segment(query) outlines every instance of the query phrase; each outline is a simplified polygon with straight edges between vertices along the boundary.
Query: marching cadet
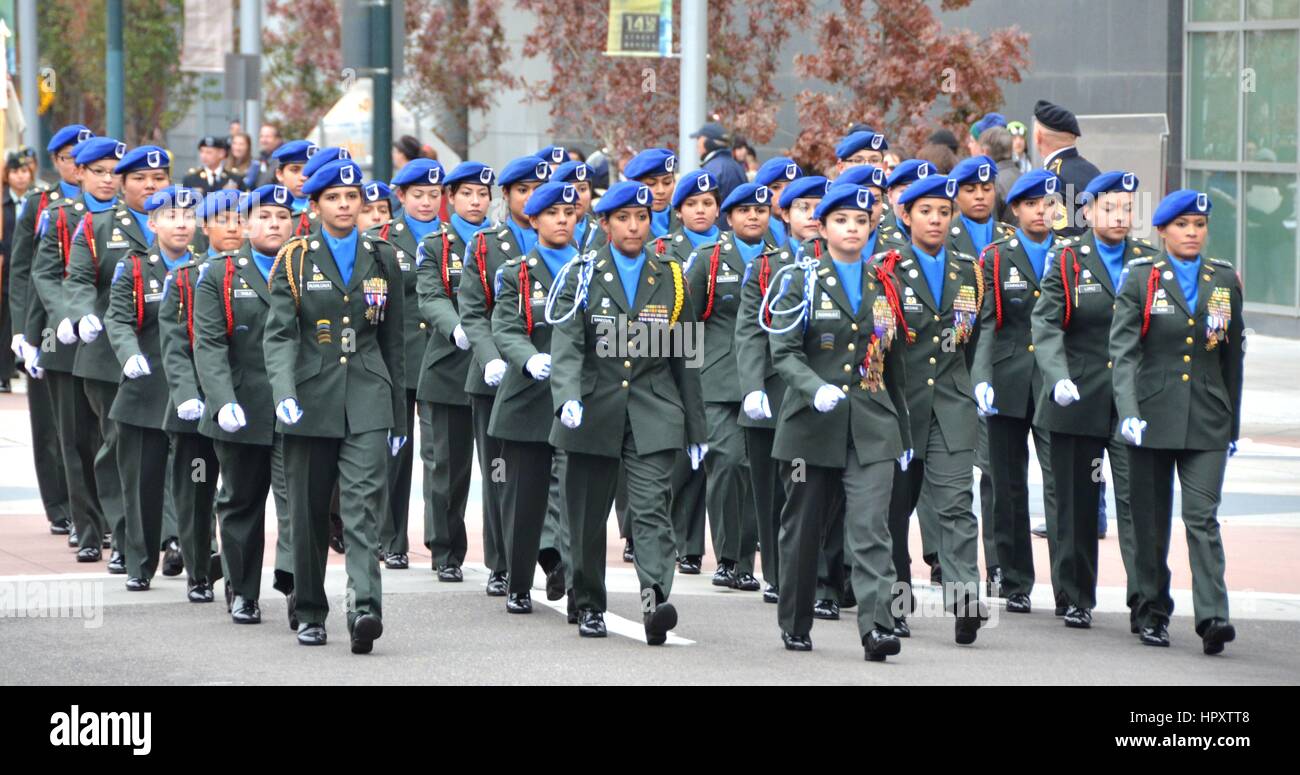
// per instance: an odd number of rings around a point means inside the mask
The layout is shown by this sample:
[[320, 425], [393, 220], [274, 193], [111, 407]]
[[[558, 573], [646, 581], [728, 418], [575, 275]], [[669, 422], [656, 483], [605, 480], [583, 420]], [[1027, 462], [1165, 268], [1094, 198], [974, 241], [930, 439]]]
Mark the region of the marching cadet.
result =
[[321, 232], [289, 241], [280, 250], [270, 278], [271, 309], [265, 325], [264, 348], [282, 442], [292, 524], [295, 589], [300, 645], [324, 645], [328, 607], [324, 584], [328, 546], [330, 499], [336, 485], [340, 493], [348, 580], [347, 615], [352, 653], [369, 653], [382, 633], [381, 579], [376, 554], [387, 480], [387, 456], [396, 456], [407, 439], [404, 385], [403, 294], [389, 291], [400, 276], [393, 248], [387, 242], [359, 235], [354, 224], [361, 205], [362, 170], [352, 161], [340, 159], [319, 168], [303, 188], [321, 217]]
[[471, 359], [470, 342], [459, 320], [458, 296], [468, 249], [475, 244], [477, 232], [491, 227], [486, 218], [496, 172], [482, 163], [469, 161], [460, 164], [444, 178], [444, 191], [451, 195], [451, 222], [423, 240], [417, 258], [417, 289], [420, 316], [431, 328], [421, 364], [416, 400], [427, 403], [430, 418], [429, 433], [421, 439], [421, 457], [424, 464], [425, 540], [432, 556], [432, 565], [440, 582], [462, 582], [467, 542], [464, 520], [472, 465], [474, 430], [469, 397], [465, 390]]
[[501, 443], [488, 432], [494, 398], [507, 367], [491, 336], [491, 315], [495, 300], [495, 284], [498, 273], [508, 258], [526, 255], [536, 244], [537, 236], [523, 210], [534, 189], [550, 177], [550, 165], [533, 155], [511, 160], [502, 170], [497, 181], [505, 198], [506, 216], [500, 228], [479, 231], [466, 252], [463, 278], [470, 278], [458, 286], [456, 303], [462, 330], [469, 340], [473, 354], [464, 387], [470, 398], [475, 440], [482, 483], [484, 560], [489, 572], [486, 591], [489, 596], [507, 596], [506, 571], [508, 562], [501, 522], [501, 501], [503, 490], [494, 471], [495, 461], [501, 459]]
[[[884, 186], [885, 176], [882, 169], [869, 165], [860, 165], [846, 169], [831, 185], [857, 185], [865, 187], [873, 192], [873, 205], [871, 225], [871, 232], [863, 251], [864, 259], [869, 260], [875, 253], [881, 234], [880, 227], [884, 211]], [[817, 236], [817, 247], [824, 250], [824, 240]]]
[[901, 290], [901, 309], [909, 334], [904, 352], [908, 379], [906, 395], [915, 452], [908, 467], [895, 469], [889, 520], [897, 582], [894, 608], [895, 634], [907, 638], [911, 632], [905, 616], [914, 610], [908, 541], [910, 515], [922, 500], [933, 513], [935, 561], [942, 569], [945, 609], [955, 612], [955, 637], [958, 644], [973, 644], [980, 624], [979, 608], [978, 527], [972, 509], [972, 470], [976, 440], [976, 411], [970, 399], [969, 350], [976, 332], [984, 287], [974, 256], [946, 247], [959, 181], [933, 174], [910, 185], [898, 199], [911, 243], [874, 255], [869, 269], [879, 267], [896, 279]]
[[767, 232], [763, 238], [769, 244], [785, 250], [788, 246], [789, 239], [788, 218], [779, 205], [779, 199], [783, 190], [794, 180], [804, 175], [803, 170], [790, 157], [775, 157], [768, 160], [758, 169], [753, 182], [767, 187], [770, 193], [771, 213]]
[[[405, 313], [403, 335], [407, 368], [405, 373], [404, 400], [411, 428], [415, 427], [417, 390], [420, 373], [416, 367], [428, 346], [428, 325], [419, 313], [416, 283], [416, 257], [420, 246], [429, 235], [441, 231], [443, 227], [438, 216], [442, 200], [444, 170], [440, 163], [432, 159], [418, 158], [407, 163], [391, 180], [403, 209], [397, 218], [371, 229], [367, 234], [384, 240], [393, 246], [401, 274]], [[408, 528], [414, 445], [408, 443], [388, 462], [388, 500], [380, 532], [380, 546], [385, 566], [390, 569], [405, 569], [409, 567], [409, 549]], [[368, 205], [372, 193], [386, 204], [388, 187], [382, 183], [370, 183], [363, 189]], [[422, 410], [419, 417], [422, 444], [429, 432], [427, 411]]]
[[[108, 307], [103, 325], [124, 376], [108, 416], [118, 423], [118, 458], [126, 510], [125, 553], [128, 591], [147, 591], [158, 564], [158, 549], [163, 527], [164, 489], [167, 485], [168, 437], [164, 431], [169, 389], [164, 375], [159, 328], [159, 308], [170, 272], [190, 262], [189, 246], [195, 232], [195, 209], [202, 200], [196, 191], [171, 185], [150, 196], [143, 205], [148, 215], [147, 227], [155, 236], [149, 252], [132, 249], [115, 264]], [[129, 154], [118, 167], [137, 161]]]
[[287, 188], [294, 197], [293, 214], [295, 218], [295, 227], [294, 236], [303, 236], [314, 229], [319, 215], [311, 208], [309, 199], [304, 192], [303, 187], [308, 178], [304, 171], [305, 166], [311, 158], [319, 149], [318, 145], [306, 140], [294, 140], [282, 144], [271, 154], [271, 158], [276, 164], [274, 174], [275, 182]]
[[836, 178], [847, 169], [859, 165], [883, 166], [884, 153], [888, 148], [888, 144], [884, 135], [865, 129], [851, 132], [839, 141], [835, 149], [837, 160], [835, 168]]
[[833, 183], [823, 176], [803, 176], [785, 188], [781, 194], [782, 210], [786, 214], [789, 233], [788, 243], [780, 247], [788, 247], [796, 258], [803, 254], [805, 244], [819, 240], [819, 225], [814, 216], [816, 207]]
[[236, 185], [236, 181], [231, 177], [224, 164], [228, 149], [226, 137], [204, 136], [198, 141], [199, 166], [190, 168], [182, 180], [182, 185], [188, 188], [196, 189], [205, 194], [224, 188]]
[[536, 152], [535, 158], [539, 159], [548, 163], [548, 167], [550, 171], [548, 178], [553, 175], [558, 166], [569, 161], [569, 155], [567, 150], [563, 146], [557, 145], [549, 145]]
[[[286, 187], [271, 184], [260, 187], [240, 198], [239, 206], [249, 239], [234, 253], [212, 257], [197, 285], [193, 304], [195, 369], [206, 403], [198, 429], [211, 439], [223, 474], [215, 505], [220, 531], [232, 620], [239, 625], [261, 623], [260, 596], [266, 498], [272, 486], [273, 455], [278, 436], [275, 430], [274, 404], [263, 351], [263, 334], [270, 307], [269, 277], [277, 252], [290, 235], [292, 196]], [[293, 572], [287, 510], [277, 505], [280, 518], [276, 565], [277, 586], [288, 595], [290, 626], [296, 629], [293, 588], [283, 589]]]
[[553, 181], [534, 189], [524, 210], [539, 240], [527, 255], [507, 259], [501, 274], [500, 291], [492, 312], [492, 336], [508, 367], [493, 406], [489, 433], [500, 440], [506, 474], [503, 489], [502, 522], [508, 566], [509, 593], [505, 609], [510, 613], [531, 614], [532, 563], [540, 561], [547, 576], [546, 595], [552, 601], [565, 596], [566, 582], [561, 552], [552, 546], [552, 552], [543, 552], [543, 529], [548, 516], [554, 467], [554, 449], [547, 438], [554, 415], [551, 405], [550, 389], [552, 328], [545, 320], [545, 304], [558, 272], [579, 253], [572, 236], [580, 196], [573, 184]]
[[381, 181], [366, 182], [363, 188], [363, 205], [358, 217], [358, 229], [364, 232], [384, 226], [392, 220], [392, 209], [391, 200], [393, 193], [389, 185]]
[[[1052, 173], [1037, 169], [1020, 177], [1007, 195], [1019, 226], [1011, 237], [996, 238], [980, 255], [986, 289], [971, 374], [979, 414], [987, 418], [990, 463], [993, 476], [993, 514], [997, 559], [1004, 575], [1002, 586], [1008, 613], [1030, 613], [1034, 574], [1029, 523], [1027, 438], [1032, 434], [1044, 483], [1044, 500], [1049, 529], [1049, 558], [1056, 554], [1054, 533], [1055, 501], [1048, 433], [1031, 425], [1037, 403], [1042, 401], [1042, 375], [1037, 364], [1031, 330], [1031, 315], [1042, 292], [1040, 288], [1052, 239], [1048, 212], [1055, 206], [1059, 181]], [[1066, 612], [1058, 584], [1052, 584], [1058, 616]]]
[[910, 238], [902, 221], [901, 208], [898, 204], [898, 199], [911, 184], [932, 175], [938, 175], [937, 169], [929, 162], [916, 159], [908, 159], [899, 163], [885, 181], [886, 202], [884, 208], [885, 212], [877, 228], [879, 246], [902, 247], [908, 245]]
[[1235, 454], [1239, 434], [1245, 348], [1241, 282], [1229, 261], [1202, 258], [1211, 206], [1208, 194], [1184, 188], [1163, 198], [1152, 217], [1165, 246], [1156, 256], [1132, 259], [1121, 282], [1110, 337], [1110, 351], [1114, 364], [1114, 390], [1121, 432], [1129, 446], [1130, 501], [1138, 547], [1140, 642], [1154, 646], [1169, 646], [1168, 621], [1173, 612], [1167, 556], [1170, 543], [1174, 469], [1181, 484], [1182, 510], [1192, 572], [1195, 629], [1207, 654], [1219, 654], [1236, 635], [1229, 618], [1224, 552], [1217, 519], [1227, 458]]
[[[82, 125], [68, 125], [55, 132], [46, 147], [59, 178], [57, 187], [47, 190], [32, 191], [24, 202], [21, 213], [16, 217], [9, 257], [9, 281], [7, 290], [11, 312], [11, 349], [30, 371], [26, 391], [37, 484], [51, 534], [71, 536], [74, 529], [74, 508], [82, 508], [81, 514], [86, 515], [84, 490], [69, 496], [68, 481], [59, 434], [54, 400], [43, 371], [37, 363], [39, 350], [26, 339], [29, 310], [42, 306], [31, 281], [32, 262], [37, 248], [37, 232], [46, 209], [57, 202], [78, 200], [81, 196], [79, 181], [80, 175], [73, 153], [75, 145], [93, 136], [91, 130]], [[45, 328], [44, 314], [37, 328]]]
[[1097, 176], [1083, 192], [1084, 212], [1093, 228], [1080, 237], [1062, 239], [1048, 254], [1041, 296], [1035, 305], [1031, 320], [1037, 365], [1043, 376], [1044, 395], [1037, 403], [1033, 424], [1049, 433], [1052, 472], [1057, 500], [1055, 548], [1055, 568], [1067, 608], [1063, 618], [1066, 627], [1089, 628], [1096, 602], [1098, 535], [1095, 524], [1102, 492], [1096, 477], [1098, 464], [1108, 449], [1114, 478], [1122, 558], [1126, 573], [1131, 630], [1137, 633], [1137, 579], [1129, 498], [1128, 449], [1116, 431], [1109, 338], [1121, 273], [1131, 260], [1156, 253], [1155, 249], [1129, 237], [1137, 176], [1119, 170]]
[[572, 232], [575, 245], [583, 252], [599, 249], [607, 239], [597, 220], [591, 216], [592, 184], [593, 173], [590, 166], [580, 161], [569, 161], [556, 166], [553, 170], [550, 181], [568, 183], [574, 186], [579, 198], [576, 208], [576, 224]]
[[788, 493], [779, 537], [781, 578], [778, 618], [787, 650], [811, 651], [812, 610], [824, 523], [838, 513], [837, 499], [844, 498], [845, 541], [852, 568], [852, 583], [858, 604], [858, 626], [866, 660], [880, 661], [901, 651], [889, 603], [894, 576], [887, 514], [895, 461], [905, 468], [912, 457], [903, 351], [910, 331], [899, 307], [896, 283], [881, 266], [865, 272], [861, 251], [870, 230], [871, 192], [864, 187], [843, 185], [829, 190], [815, 211], [827, 252], [819, 258], [806, 256], [770, 281], [778, 296], [773, 303], [771, 286], [759, 314], [773, 317], [772, 361], [788, 388], [777, 427], [772, 455], [781, 462]]
[[718, 240], [696, 246], [684, 268], [697, 318], [703, 323], [703, 364], [700, 375], [708, 430], [709, 453], [705, 460], [708, 510], [719, 564], [711, 583], [744, 591], [758, 591], [761, 586], [753, 574], [755, 552], [758, 536], [744, 433], [739, 421], [743, 398], [734, 347], [742, 279], [760, 254], [770, 258], [781, 249], [764, 239], [769, 229], [771, 192], [765, 185], [746, 183], [734, 188], [720, 208], [732, 229], [719, 235]]
[[[687, 366], [682, 337], [696, 320], [679, 264], [647, 255], [653, 195], [646, 185], [627, 180], [611, 187], [596, 207], [611, 242], [596, 252], [570, 262], [555, 280], [544, 314], [553, 326], [552, 398], [557, 417], [549, 437], [553, 446], [567, 450], [564, 490], [572, 544], [573, 581], [581, 637], [605, 637], [606, 596], [604, 580], [606, 522], [614, 499], [619, 465], [626, 470], [629, 521], [636, 548], [635, 558], [647, 644], [662, 645], [677, 622], [676, 608], [669, 602], [674, 572], [674, 538], [670, 515], [671, 490], [662, 484], [670, 479], [676, 452], [686, 447], [693, 467], [699, 468], [708, 449], [698, 373]], [[670, 348], [630, 348], [627, 333], [634, 325]]]
[[671, 151], [661, 148], [652, 148], [641, 151], [625, 165], [623, 173], [627, 180], [641, 183], [650, 188], [654, 197], [653, 207], [651, 213], [651, 238], [661, 238], [674, 232], [682, 225], [670, 205], [676, 184], [675, 173], [678, 158]]

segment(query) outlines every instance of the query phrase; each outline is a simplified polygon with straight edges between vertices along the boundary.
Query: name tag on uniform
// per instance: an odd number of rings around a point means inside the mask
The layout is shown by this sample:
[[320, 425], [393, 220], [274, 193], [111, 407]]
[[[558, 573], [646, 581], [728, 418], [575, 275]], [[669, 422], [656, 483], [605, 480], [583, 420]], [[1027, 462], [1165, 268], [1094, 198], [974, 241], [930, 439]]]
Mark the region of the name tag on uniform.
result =
[[1173, 306], [1169, 304], [1166, 300], [1158, 299], [1151, 306], [1151, 315], [1170, 315], [1174, 314], [1175, 310]]
[[615, 317], [611, 315], [591, 315], [591, 323], [596, 324], [607, 323], [611, 325], [615, 323]]
[[1003, 290], [1027, 290], [1027, 282], [1023, 281], [1008, 281], [1003, 283]]
[[716, 283], [734, 283], [739, 282], [740, 276], [735, 273], [724, 273], [718, 275], [716, 279]]
[[399, 266], [400, 270], [406, 272], [411, 270], [412, 266], [409, 262], [399, 262]]
[[253, 298], [257, 297], [256, 291], [249, 289], [235, 289], [233, 292], [233, 298]]
[[[911, 300], [913, 301], [904, 301], [903, 307], [904, 311], [922, 311], [923, 305], [917, 301]], [[915, 297], [907, 297], [910, 299], [915, 299]]]
[[108, 241], [106, 244], [106, 249], [123, 249], [128, 247], [129, 243], [125, 240], [116, 240], [112, 241]]
[[835, 308], [831, 309], [819, 309], [814, 311], [814, 320], [838, 320], [842, 318], [841, 310]]
[[1085, 284], [1077, 286], [1077, 290], [1081, 294], [1098, 293], [1101, 289], [1101, 285], [1097, 284]]
[[163, 292], [158, 292], [156, 293], [149, 293], [145, 294], [144, 299], [145, 303], [155, 303], [160, 302], [163, 296]]
[[306, 285], [306, 291], [327, 291], [331, 289], [332, 285], [330, 281], [326, 280], [324, 281], [309, 281]]

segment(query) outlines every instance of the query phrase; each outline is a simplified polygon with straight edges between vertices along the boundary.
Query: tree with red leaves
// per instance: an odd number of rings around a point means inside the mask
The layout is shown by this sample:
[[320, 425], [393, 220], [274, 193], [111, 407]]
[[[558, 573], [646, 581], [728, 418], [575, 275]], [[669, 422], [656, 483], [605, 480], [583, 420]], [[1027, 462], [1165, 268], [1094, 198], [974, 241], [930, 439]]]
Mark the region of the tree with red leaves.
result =
[[285, 139], [306, 136], [334, 103], [342, 96], [346, 79], [342, 66], [340, 16], [338, 3], [333, 0], [267, 0], [265, 10], [267, 21], [263, 31], [264, 70], [263, 75], [263, 100], [267, 123], [276, 123]]

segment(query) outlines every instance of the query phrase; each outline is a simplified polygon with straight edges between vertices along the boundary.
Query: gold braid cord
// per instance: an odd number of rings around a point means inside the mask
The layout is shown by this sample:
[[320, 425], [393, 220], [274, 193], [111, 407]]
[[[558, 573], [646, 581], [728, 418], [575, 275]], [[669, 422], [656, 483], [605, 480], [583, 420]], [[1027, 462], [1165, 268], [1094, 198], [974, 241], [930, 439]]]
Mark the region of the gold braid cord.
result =
[[977, 300], [976, 309], [977, 321], [976, 325], [978, 325], [978, 316], [982, 309], [983, 300], [985, 293], [985, 281], [982, 270], [982, 265], [972, 262], [975, 277], [977, 294]]
[[[307, 240], [303, 238], [295, 238], [286, 243], [278, 252], [276, 258], [268, 275], [268, 290], [270, 290], [277, 269], [283, 259], [286, 265], [286, 279], [289, 285], [291, 294], [295, 302], [295, 307], [300, 307], [301, 292], [300, 286], [302, 268], [307, 250]], [[292, 250], [299, 247], [299, 259], [298, 266], [299, 282], [295, 283]]]
[[674, 305], [670, 319], [670, 327], [676, 324], [682, 309], [684, 301], [684, 281], [681, 267], [677, 261], [669, 261], [668, 264], [673, 277], [674, 291]]

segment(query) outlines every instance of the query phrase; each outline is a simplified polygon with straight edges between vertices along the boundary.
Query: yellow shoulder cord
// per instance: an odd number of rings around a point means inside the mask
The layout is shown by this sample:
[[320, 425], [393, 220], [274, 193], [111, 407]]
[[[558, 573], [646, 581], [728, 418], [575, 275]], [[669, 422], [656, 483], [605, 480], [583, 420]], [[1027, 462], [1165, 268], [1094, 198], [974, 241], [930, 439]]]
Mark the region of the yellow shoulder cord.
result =
[[976, 281], [977, 297], [976, 311], [977, 319], [982, 309], [983, 300], [985, 293], [985, 282], [982, 270], [982, 265], [978, 263], [972, 262]]
[[674, 305], [670, 319], [670, 327], [676, 324], [683, 306], [684, 298], [684, 281], [680, 264], [676, 261], [669, 261], [668, 264], [673, 278], [674, 292]]

